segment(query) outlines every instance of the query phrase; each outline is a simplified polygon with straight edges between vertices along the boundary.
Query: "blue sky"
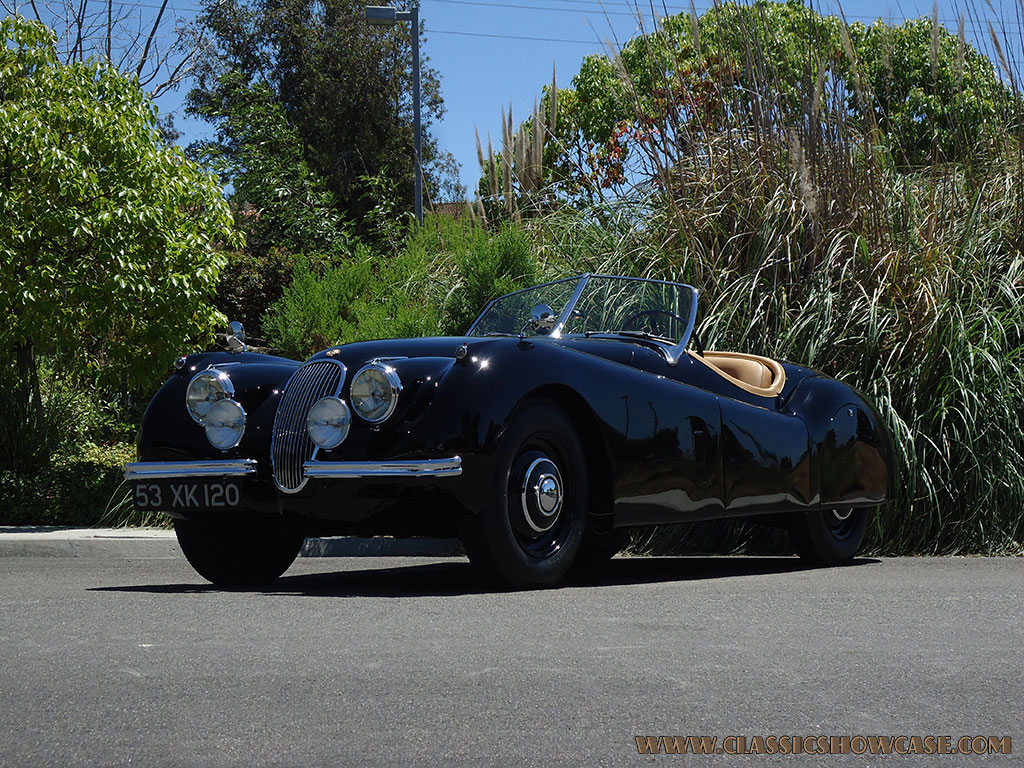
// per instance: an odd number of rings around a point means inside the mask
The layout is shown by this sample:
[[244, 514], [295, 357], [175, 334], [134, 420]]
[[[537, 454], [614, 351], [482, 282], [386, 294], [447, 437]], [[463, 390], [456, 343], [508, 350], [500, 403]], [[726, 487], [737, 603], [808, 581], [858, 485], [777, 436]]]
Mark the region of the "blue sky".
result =
[[[442, 147], [453, 153], [460, 164], [462, 183], [472, 192], [479, 176], [476, 154], [474, 128], [478, 128], [485, 143], [489, 132], [500, 144], [500, 112], [510, 104], [517, 121], [529, 113], [543, 86], [551, 81], [553, 64], [557, 69], [559, 85], [568, 85], [586, 54], [606, 51], [607, 40], [623, 42], [638, 33], [638, 21], [630, 3], [620, 0], [422, 0], [421, 15], [428, 33], [422, 52], [441, 75], [447, 113], [443, 122], [433, 127]], [[955, 33], [961, 9], [967, 18], [967, 38], [985, 40], [984, 50], [989, 50], [986, 19], [1003, 20], [1016, 44], [1015, 60], [1020, 71], [1021, 0], [993, 1], [994, 13], [983, 1], [939, 2], [938, 18]], [[870, 0], [842, 3], [843, 12], [851, 20], [869, 22], [877, 18], [894, 22], [932, 14], [932, 2], [917, 0]], [[182, 144], [211, 132], [206, 124], [186, 118], [180, 106], [188, 86], [157, 99], [161, 112], [174, 112], [176, 128], [183, 131]], [[176, 9], [179, 17], [192, 18], [195, 6], [180, 0]], [[838, 2], [813, 4], [822, 13], [838, 12]], [[666, 7], [670, 13], [690, 8], [676, 0]], [[699, 14], [709, 6], [708, 0], [694, 3]], [[369, 4], [385, 4], [388, 0], [370, 0]]]

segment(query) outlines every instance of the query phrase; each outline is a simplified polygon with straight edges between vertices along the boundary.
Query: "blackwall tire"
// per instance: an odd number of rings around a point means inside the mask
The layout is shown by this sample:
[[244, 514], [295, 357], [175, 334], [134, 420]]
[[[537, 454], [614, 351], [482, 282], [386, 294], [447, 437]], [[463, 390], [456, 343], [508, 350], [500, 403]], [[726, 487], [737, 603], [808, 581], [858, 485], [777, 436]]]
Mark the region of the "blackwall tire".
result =
[[560, 581], [572, 565], [582, 541], [588, 500], [588, 481], [585, 457], [581, 443], [564, 411], [552, 402], [537, 400], [523, 405], [515, 412], [497, 453], [489, 505], [479, 513], [466, 516], [463, 521], [462, 536], [467, 554], [474, 566], [501, 583], [516, 588], [550, 586]]
[[789, 534], [791, 546], [800, 557], [812, 564], [828, 566], [846, 564], [853, 560], [863, 541], [872, 510], [863, 508], [857, 509], [839, 507], [792, 516], [789, 525]]
[[176, 519], [174, 525], [178, 541], [183, 553], [196, 572], [217, 586], [235, 588], [266, 586], [282, 575], [291, 565], [301, 549], [304, 538], [300, 532], [279, 517], [252, 514], [212, 520]]

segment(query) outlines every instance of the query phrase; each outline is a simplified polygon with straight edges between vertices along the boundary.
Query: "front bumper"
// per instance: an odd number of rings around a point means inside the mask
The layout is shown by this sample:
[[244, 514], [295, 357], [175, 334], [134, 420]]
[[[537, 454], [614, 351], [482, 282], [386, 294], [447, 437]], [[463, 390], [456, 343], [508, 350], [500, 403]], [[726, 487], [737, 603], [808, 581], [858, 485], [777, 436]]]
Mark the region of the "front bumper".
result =
[[401, 460], [370, 462], [360, 462], [344, 461], [340, 462], [308, 461], [303, 464], [305, 477], [330, 479], [349, 478], [410, 477], [449, 477], [462, 475], [462, 461], [460, 456], [437, 459]]
[[[450, 458], [434, 459], [345, 462], [308, 461], [304, 463], [304, 475], [309, 478], [331, 479], [348, 478], [452, 477], [462, 475], [462, 457], [456, 456]], [[231, 460], [174, 461], [133, 462], [125, 466], [125, 479], [136, 480], [193, 477], [236, 477], [255, 476], [258, 462], [254, 459]]]
[[222, 494], [238, 494], [230, 509], [251, 513], [286, 515], [303, 520], [308, 531], [331, 531], [333, 535], [455, 535], [459, 514], [470, 508], [463, 500], [462, 458], [458, 456], [441, 458], [379, 461], [306, 461], [302, 472], [309, 481], [298, 493], [288, 494], [276, 489], [269, 461], [250, 459], [178, 461], [143, 461], [126, 464], [125, 477], [135, 487], [136, 508], [167, 513], [176, 518], [203, 518], [211, 514], [222, 515], [225, 510], [212, 502]]
[[255, 476], [257, 469], [257, 461], [253, 459], [233, 460], [164, 461], [140, 462], [132, 462], [125, 465], [125, 479], [131, 481], [152, 479], [202, 477], [238, 477]]

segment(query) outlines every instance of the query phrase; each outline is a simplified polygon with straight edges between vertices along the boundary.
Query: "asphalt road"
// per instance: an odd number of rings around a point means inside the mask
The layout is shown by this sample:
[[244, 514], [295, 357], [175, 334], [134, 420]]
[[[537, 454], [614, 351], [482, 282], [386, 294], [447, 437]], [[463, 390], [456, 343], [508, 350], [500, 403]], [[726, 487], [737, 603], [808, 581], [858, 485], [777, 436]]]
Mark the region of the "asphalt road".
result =
[[[908, 559], [867, 561], [839, 570], [804, 570], [796, 560], [762, 558], [615, 559], [601, 579], [576, 579], [561, 589], [516, 593], [481, 591], [465, 559], [377, 558], [300, 560], [271, 592], [223, 593], [206, 586], [180, 558], [119, 559], [11, 557], [0, 559], [0, 764], [7, 766], [66, 765], [375, 765], [390, 766], [505, 765], [927, 765], [1018, 764], [1024, 751], [1024, 559]], [[641, 756], [637, 735], [726, 736], [951, 735], [1013, 737], [1013, 754], [984, 756]]]

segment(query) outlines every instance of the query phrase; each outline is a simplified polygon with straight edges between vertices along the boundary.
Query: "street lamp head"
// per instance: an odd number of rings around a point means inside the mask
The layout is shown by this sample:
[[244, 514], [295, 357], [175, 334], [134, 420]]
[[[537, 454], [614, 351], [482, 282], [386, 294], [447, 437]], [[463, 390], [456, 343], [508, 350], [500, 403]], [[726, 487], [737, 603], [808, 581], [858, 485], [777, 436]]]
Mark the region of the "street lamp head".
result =
[[397, 9], [391, 6], [367, 6], [365, 9], [365, 16], [370, 25], [391, 26], [397, 24]]

